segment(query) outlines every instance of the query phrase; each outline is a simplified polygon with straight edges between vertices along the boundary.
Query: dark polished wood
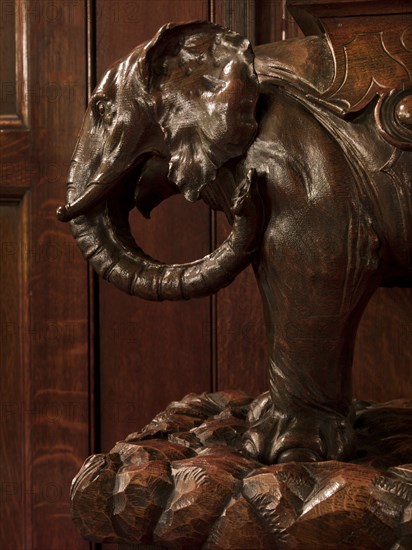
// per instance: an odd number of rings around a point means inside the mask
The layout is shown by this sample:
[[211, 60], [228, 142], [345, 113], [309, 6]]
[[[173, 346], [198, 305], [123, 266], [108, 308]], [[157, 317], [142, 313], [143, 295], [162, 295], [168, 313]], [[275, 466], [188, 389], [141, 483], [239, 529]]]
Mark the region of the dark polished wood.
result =
[[[110, 67], [92, 94], [70, 168], [67, 204], [58, 209], [58, 219], [70, 222], [79, 246], [98, 274], [124, 292], [153, 301], [203, 298], [227, 286], [247, 265], [252, 263], [262, 298], [270, 360], [269, 375], [270, 399], [262, 398], [254, 407], [255, 420], [243, 442], [249, 453], [267, 463], [301, 460], [345, 459], [352, 446], [351, 375], [356, 331], [365, 306], [378, 286], [408, 286], [411, 282], [410, 248], [411, 184], [409, 171], [412, 134], [409, 122], [411, 89], [409, 68], [408, 31], [412, 13], [391, 13], [394, 24], [388, 38], [380, 31], [382, 20], [348, 8], [351, 15], [345, 26], [320, 12], [319, 28], [327, 27], [327, 34], [257, 46], [254, 55], [249, 41], [213, 23], [165, 24], [153, 38]], [[229, 236], [214, 251], [193, 262], [166, 264], [153, 259], [135, 243], [128, 216], [135, 205], [146, 218], [162, 200], [180, 192], [191, 202], [201, 198], [215, 210], [223, 211], [232, 226]], [[247, 314], [238, 313], [246, 320], [238, 336], [239, 349], [246, 350], [257, 333], [247, 323]], [[375, 48], [374, 36], [379, 37], [380, 50]], [[311, 4], [299, 8], [311, 12]], [[243, 370], [240, 361], [235, 374]]]
[[[1, 22], [10, 31], [1, 53], [12, 68], [14, 52], [7, 40], [16, 39], [15, 58], [18, 96], [0, 119], [0, 196], [2, 251], [1, 342], [2, 376], [1, 457], [1, 509], [7, 514], [0, 535], [1, 548], [86, 548], [68, 518], [67, 494], [71, 478], [86, 454], [111, 448], [113, 442], [143, 425], [169, 402], [190, 390], [198, 392], [237, 386], [255, 395], [267, 388], [267, 353], [261, 309], [251, 266], [215, 298], [176, 304], [157, 304], [131, 300], [103, 282], [93, 299], [85, 266], [68, 229], [54, 222], [54, 207], [63, 201], [66, 173], [89, 89], [94, 87], [96, 63], [98, 79], [106, 66], [155, 33], [164, 22], [211, 18], [244, 34], [259, 44], [281, 39], [283, 26], [279, 0], [227, 0], [172, 2], [145, 0], [92, 0], [82, 1], [6, 0], [0, 3]], [[358, 329], [354, 362], [353, 393], [358, 398], [385, 401], [399, 397], [412, 398], [412, 370], [411, 289], [379, 288], [369, 303]], [[205, 254], [230, 233], [230, 225], [219, 220], [217, 239], [206, 204], [188, 205], [182, 197], [175, 196], [156, 208], [151, 221], [133, 220], [137, 237], [150, 252], [168, 262], [192, 260]], [[93, 370], [93, 351], [103, 350], [102, 376]], [[292, 38], [297, 24], [287, 15], [286, 38]], [[17, 26], [15, 34], [8, 13], [16, 4]], [[11, 91], [1, 63], [2, 94]], [[160, 367], [169, 379], [167, 385], [152, 374]], [[384, 9], [399, 9], [403, 2], [387, 0]], [[245, 349], [243, 336], [254, 343], [253, 349]], [[10, 320], [18, 325], [11, 332]]]
[[[356, 330], [367, 303], [377, 287], [410, 286], [411, 156], [411, 64], [409, 42], [412, 13], [402, 1], [386, 13], [394, 25], [383, 32], [384, 1], [371, 11], [371, 2], [325, 4], [291, 1], [290, 5], [307, 38], [256, 46], [254, 60], [248, 41], [213, 24], [199, 22], [165, 26], [151, 39], [110, 68], [92, 95], [70, 172], [67, 204], [57, 210], [60, 221], [69, 221], [80, 248], [101, 276], [128, 293], [151, 300], [202, 298], [226, 286], [251, 262], [262, 297], [270, 359], [269, 390], [253, 401], [242, 394], [191, 395], [158, 415], [141, 433], [132, 435], [108, 454], [89, 458], [74, 484], [72, 497], [74, 521], [89, 540], [125, 543], [160, 543], [168, 547], [257, 548], [307, 546], [317, 541], [322, 549], [336, 543], [364, 548], [409, 544], [408, 509], [410, 498], [410, 401], [378, 405], [352, 400], [352, 367]], [[147, 218], [156, 205], [179, 191], [190, 201], [200, 198], [225, 214], [231, 226], [226, 240], [200, 261], [164, 264], [146, 255], [135, 243], [127, 218], [134, 205]], [[241, 354], [261, 338], [258, 311], [250, 311], [251, 294], [239, 294], [234, 341], [239, 353], [232, 381], [248, 377], [248, 357]], [[230, 337], [231, 317], [220, 326], [219, 300], [212, 300], [211, 316], [218, 329], [212, 339], [212, 362], [219, 363], [221, 327]], [[378, 536], [362, 526], [382, 521], [388, 528]], [[387, 493], [395, 495], [382, 519], [380, 499], [387, 501]], [[239, 539], [238, 522], [248, 526]], [[291, 506], [289, 491], [301, 501]], [[259, 535], [251, 520], [258, 515]], [[248, 387], [265, 383], [259, 376]], [[257, 461], [268, 466], [256, 473]], [[222, 382], [216, 369], [211, 379]], [[269, 495], [281, 493], [274, 504]], [[353, 466], [331, 461], [353, 461]], [[375, 508], [364, 504], [374, 498]], [[175, 453], [188, 453], [181, 461]]]
[[1, 14], [2, 20], [1, 47], [0, 62], [2, 77], [0, 99], [0, 124], [3, 130], [25, 129], [28, 125], [28, 115], [29, 93], [27, 46], [27, 26], [28, 22], [27, 3], [16, 0], [12, 0], [3, 6]]
[[[364, 399], [380, 402], [398, 398], [410, 399], [412, 392], [412, 289], [402, 288], [379, 288], [371, 299], [363, 317], [357, 335], [357, 344], [355, 349], [353, 383], [353, 395], [360, 396]], [[377, 361], [378, 354], [382, 357], [382, 361]]]
[[18, 198], [6, 202], [3, 196], [0, 205], [2, 245], [0, 268], [0, 278], [4, 286], [8, 291], [7, 296], [3, 298], [1, 307], [0, 358], [2, 369], [0, 392], [0, 439], [2, 443], [0, 454], [0, 465], [8, 464], [9, 456], [14, 460], [9, 466], [9, 476], [1, 473], [1, 485], [0, 514], [9, 530], [0, 529], [0, 545], [4, 547], [10, 546], [22, 547], [24, 543], [25, 519], [21, 501], [24, 489], [20, 480], [24, 479], [25, 463], [24, 449], [25, 429], [22, 419], [25, 400], [24, 389], [24, 349], [21, 345], [23, 338], [23, 331], [21, 327], [20, 316], [24, 309], [24, 298], [20, 284], [24, 273], [16, 260], [22, 253], [21, 237], [25, 229], [22, 218], [24, 206]]

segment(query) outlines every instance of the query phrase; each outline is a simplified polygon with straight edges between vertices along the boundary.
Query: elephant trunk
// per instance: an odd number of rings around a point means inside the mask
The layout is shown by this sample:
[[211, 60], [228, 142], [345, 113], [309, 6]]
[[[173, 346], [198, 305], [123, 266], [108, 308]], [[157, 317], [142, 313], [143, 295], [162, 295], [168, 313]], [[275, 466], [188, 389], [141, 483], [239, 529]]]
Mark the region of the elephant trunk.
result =
[[263, 220], [261, 200], [255, 185], [251, 185], [253, 178], [249, 175], [245, 182], [238, 188], [232, 202], [233, 224], [230, 235], [216, 250], [199, 260], [183, 264], [163, 264], [147, 256], [136, 244], [130, 232], [128, 221], [125, 222], [125, 212], [110, 206], [110, 202], [71, 221], [72, 231], [83, 254], [90, 262], [99, 275], [124, 291], [148, 300], [176, 300], [197, 298], [213, 294], [230, 283], [250, 262], [259, 244]]
[[92, 184], [89, 188], [79, 199], [58, 208], [56, 214], [59, 221], [66, 222], [71, 220], [81, 215], [84, 210], [93, 208], [99, 204], [111, 190], [108, 185], [104, 186], [100, 184]]

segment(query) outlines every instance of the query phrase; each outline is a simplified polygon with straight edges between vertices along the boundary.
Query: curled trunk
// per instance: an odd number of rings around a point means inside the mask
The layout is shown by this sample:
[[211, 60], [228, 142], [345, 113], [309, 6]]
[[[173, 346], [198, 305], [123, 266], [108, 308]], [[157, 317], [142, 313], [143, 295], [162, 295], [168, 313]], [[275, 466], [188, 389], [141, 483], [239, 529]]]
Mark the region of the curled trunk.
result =
[[81, 250], [98, 274], [125, 292], [150, 300], [176, 300], [197, 298], [209, 295], [228, 285], [250, 262], [259, 244], [263, 218], [261, 201], [255, 185], [251, 185], [251, 177], [237, 191], [232, 208], [234, 219], [230, 235], [218, 248], [208, 255], [196, 261], [182, 264], [163, 264], [146, 255], [136, 244], [131, 234], [125, 207], [113, 200], [71, 221], [72, 232]]

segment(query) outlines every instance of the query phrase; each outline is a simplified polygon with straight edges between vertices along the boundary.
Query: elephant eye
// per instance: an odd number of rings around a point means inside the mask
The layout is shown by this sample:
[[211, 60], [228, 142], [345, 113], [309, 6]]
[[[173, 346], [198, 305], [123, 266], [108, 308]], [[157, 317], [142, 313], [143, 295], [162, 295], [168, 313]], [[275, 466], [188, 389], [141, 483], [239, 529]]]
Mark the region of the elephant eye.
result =
[[97, 111], [98, 112], [100, 116], [104, 116], [106, 113], [107, 106], [105, 101], [98, 101], [96, 105]]

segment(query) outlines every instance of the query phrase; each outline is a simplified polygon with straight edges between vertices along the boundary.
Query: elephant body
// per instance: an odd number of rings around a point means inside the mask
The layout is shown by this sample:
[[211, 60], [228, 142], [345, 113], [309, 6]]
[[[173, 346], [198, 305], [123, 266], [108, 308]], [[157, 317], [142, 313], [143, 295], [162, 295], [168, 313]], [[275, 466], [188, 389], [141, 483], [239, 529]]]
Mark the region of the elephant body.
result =
[[[69, 180], [68, 204], [59, 211], [59, 218], [69, 221], [82, 251], [101, 275], [129, 293], [150, 299], [184, 299], [208, 295], [228, 284], [251, 261], [262, 296], [270, 353], [270, 392], [257, 399], [250, 414], [251, 427], [243, 443], [249, 454], [269, 463], [296, 460], [342, 459], [350, 453], [353, 437], [351, 402], [351, 367], [357, 326], [368, 300], [378, 285], [412, 285], [412, 184], [409, 127], [402, 126], [394, 138], [385, 121], [377, 125], [378, 114], [409, 99], [405, 90], [386, 99], [376, 95], [356, 109], [345, 98], [328, 95], [334, 76], [333, 55], [325, 37], [313, 37], [257, 47], [254, 58], [247, 40], [208, 22], [165, 26], [150, 43], [143, 45], [110, 69], [91, 99], [72, 164]], [[215, 251], [195, 263], [167, 266], [143, 254], [130, 235], [126, 214], [134, 204], [146, 215], [163, 199], [180, 190], [190, 201], [202, 197], [213, 207], [224, 211], [233, 225], [228, 239]]]
[[[411, 244], [412, 216], [411, 154], [402, 152], [390, 171], [393, 148], [373, 131], [373, 110], [364, 113], [358, 128], [330, 114], [334, 126], [333, 135], [310, 110], [302, 109], [302, 103], [282, 92], [273, 92], [269, 97], [265, 121], [247, 155], [245, 172], [252, 166], [260, 166], [258, 174], [264, 182], [263, 190], [267, 224], [254, 266], [263, 301], [270, 348], [270, 393], [272, 403], [256, 403], [257, 410], [263, 407], [256, 429], [249, 434], [251, 451], [269, 462], [280, 461], [283, 450], [301, 448], [303, 440], [307, 458], [317, 457], [341, 458], [349, 453], [352, 438], [351, 417], [351, 371], [356, 331], [363, 310], [377, 286], [409, 286], [412, 282]], [[355, 155], [349, 154], [344, 148], [347, 139], [360, 146]]]

